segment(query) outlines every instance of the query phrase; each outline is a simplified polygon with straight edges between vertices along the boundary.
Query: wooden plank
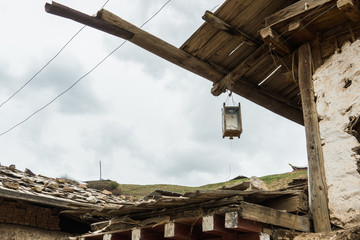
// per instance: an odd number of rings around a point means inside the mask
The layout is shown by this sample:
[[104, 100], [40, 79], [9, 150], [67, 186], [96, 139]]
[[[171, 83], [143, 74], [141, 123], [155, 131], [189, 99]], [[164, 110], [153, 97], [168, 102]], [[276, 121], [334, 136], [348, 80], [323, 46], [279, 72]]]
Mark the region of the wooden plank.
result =
[[358, 1], [350, 0], [338, 0], [337, 3], [337, 8], [341, 11], [346, 14], [349, 19], [354, 22], [360, 22], [360, 14], [359, 5]]
[[273, 225], [291, 229], [304, 232], [309, 232], [311, 228], [311, 222], [308, 218], [301, 216], [293, 214], [287, 213], [281, 211], [266, 207], [255, 204], [245, 202], [241, 202], [240, 207], [239, 214], [242, 218], [255, 221], [262, 223], [265, 223]]
[[265, 26], [271, 26], [283, 21], [285, 21], [296, 16], [306, 12], [314, 9], [328, 2], [334, 1], [332, 0], [301, 0], [297, 2], [273, 14], [265, 18]]
[[240, 217], [240, 213], [236, 211], [232, 211], [234, 212], [229, 212], [225, 213], [225, 227], [228, 229], [234, 229], [238, 231], [245, 232], [256, 232], [258, 233], [262, 231], [262, 226], [257, 222], [251, 220], [243, 219], [244, 218]]
[[164, 225], [164, 238], [169, 238], [183, 240], [194, 240], [199, 239], [199, 232], [197, 229], [190, 226], [179, 223], [171, 222]]
[[276, 51], [279, 55], [284, 56], [288, 55], [292, 52], [293, 48], [290, 43], [289, 43], [280, 36], [275, 30], [270, 27], [267, 27], [260, 30], [260, 34], [266, 44], [269, 45], [272, 50]]
[[327, 232], [331, 230], [328, 205], [326, 181], [324, 171], [324, 162], [318, 122], [318, 114], [317, 114], [312, 77], [312, 60], [310, 44], [307, 43], [301, 46], [298, 51], [299, 60], [298, 75], [299, 86], [300, 90], [303, 109], [307, 145], [308, 161], [309, 184], [310, 198], [310, 207], [313, 217], [315, 232]]
[[247, 44], [251, 46], [261, 45], [255, 39], [246, 33], [234, 27], [217, 17], [211, 12], [210, 11], [206, 11], [202, 18], [207, 22], [214, 26], [216, 28], [229, 34], [238, 38]]
[[132, 239], [128, 236], [119, 235], [114, 233], [113, 234], [109, 233], [105, 234], [104, 233], [102, 240], [129, 240]]

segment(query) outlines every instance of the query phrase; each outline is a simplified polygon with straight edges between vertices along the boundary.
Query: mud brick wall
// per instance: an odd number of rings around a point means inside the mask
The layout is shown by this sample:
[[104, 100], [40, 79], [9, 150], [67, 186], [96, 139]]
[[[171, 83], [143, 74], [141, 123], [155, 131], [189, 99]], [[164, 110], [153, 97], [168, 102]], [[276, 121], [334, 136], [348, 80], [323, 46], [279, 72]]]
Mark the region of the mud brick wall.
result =
[[352, 43], [345, 43], [341, 50], [332, 55], [322, 66], [317, 69], [313, 77], [319, 123], [320, 134], [323, 148], [324, 158], [325, 173], [328, 190], [328, 195], [330, 215], [331, 221], [334, 225], [345, 228], [354, 226], [360, 224], [360, 117], [360, 39]]
[[0, 223], [16, 224], [30, 226], [50, 230], [60, 230], [60, 225], [59, 227], [60, 220], [58, 216], [59, 212], [58, 210], [39, 206], [30, 204], [22, 201], [15, 201], [7, 199], [0, 198]]

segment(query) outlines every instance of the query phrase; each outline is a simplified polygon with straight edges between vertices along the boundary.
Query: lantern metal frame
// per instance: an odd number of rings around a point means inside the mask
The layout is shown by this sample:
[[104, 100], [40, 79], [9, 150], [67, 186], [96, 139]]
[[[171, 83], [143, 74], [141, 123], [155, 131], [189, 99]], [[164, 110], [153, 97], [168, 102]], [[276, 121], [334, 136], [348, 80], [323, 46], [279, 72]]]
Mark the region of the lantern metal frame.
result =
[[223, 138], [228, 137], [232, 140], [234, 136], [240, 138], [240, 136], [243, 130], [242, 127], [241, 113], [241, 109], [240, 102], [238, 106], [226, 106], [224, 102], [223, 104], [222, 115], [222, 122]]

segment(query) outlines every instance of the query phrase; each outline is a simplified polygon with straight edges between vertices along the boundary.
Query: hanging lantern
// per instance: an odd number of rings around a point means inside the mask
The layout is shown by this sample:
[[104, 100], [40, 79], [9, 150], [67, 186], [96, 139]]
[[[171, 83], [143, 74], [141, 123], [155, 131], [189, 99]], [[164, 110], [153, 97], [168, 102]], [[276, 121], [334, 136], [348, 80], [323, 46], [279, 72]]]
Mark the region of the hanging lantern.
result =
[[239, 139], [242, 132], [241, 111], [240, 104], [240, 102], [238, 106], [225, 106], [225, 102], [223, 105], [222, 114], [223, 122], [222, 120], [223, 130], [223, 138], [228, 137], [233, 140], [233, 137], [238, 137]]

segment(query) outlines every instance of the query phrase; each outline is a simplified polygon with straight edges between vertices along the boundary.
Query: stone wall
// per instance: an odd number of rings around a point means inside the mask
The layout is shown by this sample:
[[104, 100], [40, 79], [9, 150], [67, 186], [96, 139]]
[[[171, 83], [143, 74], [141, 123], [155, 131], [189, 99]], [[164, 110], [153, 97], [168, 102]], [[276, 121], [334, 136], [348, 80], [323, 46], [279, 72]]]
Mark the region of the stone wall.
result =
[[328, 191], [330, 215], [332, 224], [346, 228], [360, 224], [360, 170], [359, 172], [360, 158], [359, 128], [360, 104], [360, 39], [352, 43], [345, 43], [341, 50], [332, 56], [320, 67], [316, 71], [313, 77], [317, 108], [319, 116], [319, 124], [324, 156], [325, 166], [325, 173]]
[[36, 228], [26, 226], [11, 224], [0, 224], [0, 239], [3, 240], [58, 240], [62, 240], [69, 239], [70, 235], [71, 234], [63, 233], [58, 231], [54, 231], [44, 230]]

